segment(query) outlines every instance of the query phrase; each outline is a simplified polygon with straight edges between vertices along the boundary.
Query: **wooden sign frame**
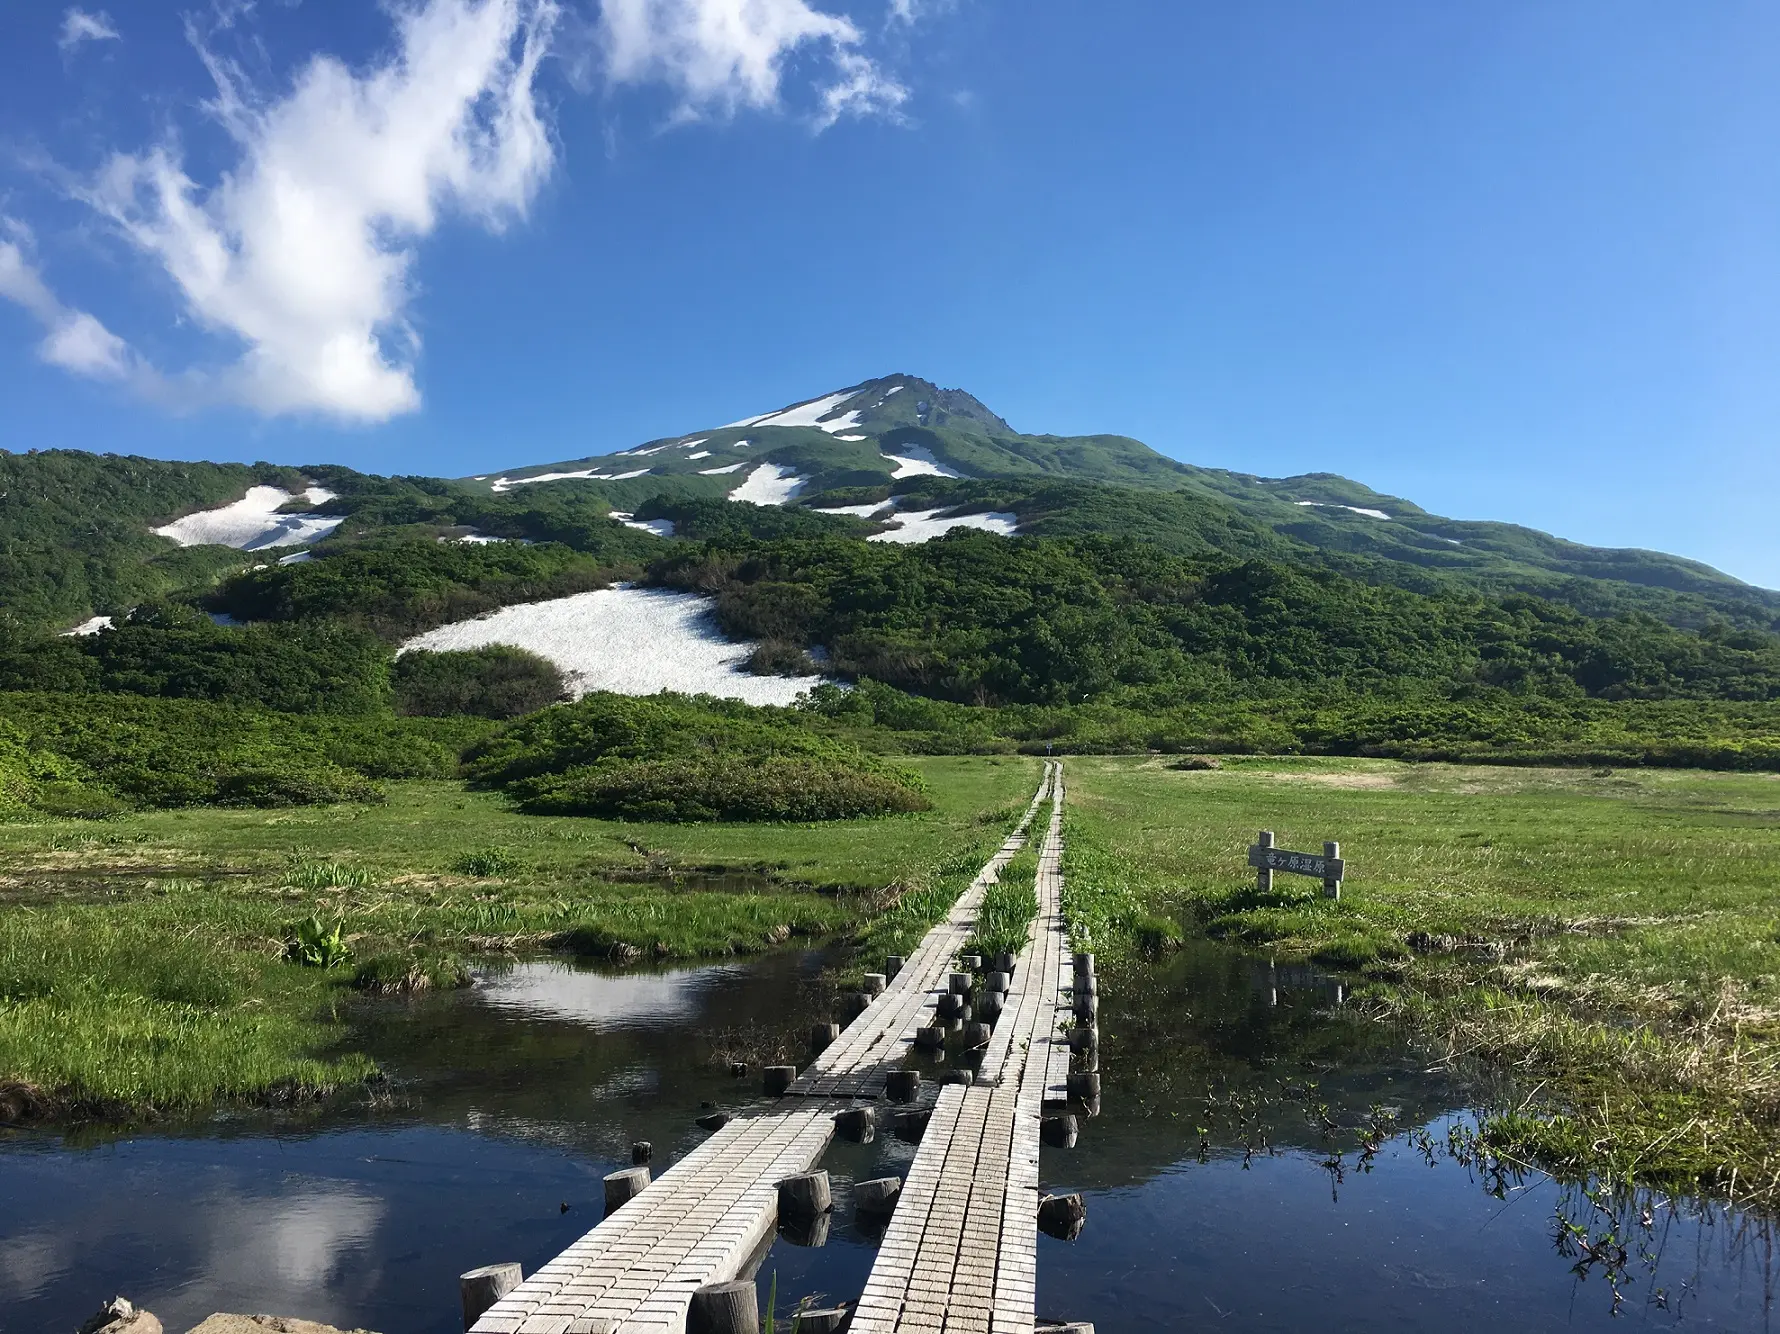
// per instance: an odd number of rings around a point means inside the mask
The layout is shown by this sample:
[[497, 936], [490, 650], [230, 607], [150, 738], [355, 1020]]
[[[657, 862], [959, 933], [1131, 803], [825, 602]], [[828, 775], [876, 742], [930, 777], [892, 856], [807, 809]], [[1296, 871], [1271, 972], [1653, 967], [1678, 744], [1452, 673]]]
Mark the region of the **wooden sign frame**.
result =
[[1345, 868], [1338, 841], [1325, 842], [1322, 855], [1292, 851], [1277, 847], [1273, 831], [1261, 830], [1256, 843], [1248, 849], [1248, 864], [1257, 870], [1257, 890], [1262, 893], [1272, 892], [1274, 872], [1306, 875], [1323, 880], [1325, 897], [1339, 899]]

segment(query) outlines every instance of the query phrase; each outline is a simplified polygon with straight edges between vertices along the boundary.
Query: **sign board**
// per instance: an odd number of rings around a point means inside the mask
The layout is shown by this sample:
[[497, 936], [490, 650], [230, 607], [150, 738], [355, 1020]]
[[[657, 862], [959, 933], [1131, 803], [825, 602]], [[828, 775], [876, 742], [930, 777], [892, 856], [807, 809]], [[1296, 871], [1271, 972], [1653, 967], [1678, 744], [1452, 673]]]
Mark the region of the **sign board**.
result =
[[1259, 834], [1257, 844], [1248, 848], [1248, 864], [1257, 869], [1257, 887], [1262, 894], [1272, 891], [1272, 875], [1277, 871], [1314, 877], [1323, 880], [1325, 896], [1339, 898], [1345, 867], [1338, 842], [1325, 842], [1322, 855], [1287, 850], [1276, 846], [1273, 831], [1262, 830]]
[[1253, 867], [1310, 876], [1320, 879], [1342, 880], [1344, 871], [1344, 860], [1338, 857], [1290, 851], [1274, 847], [1253, 846], [1249, 849], [1248, 862]]

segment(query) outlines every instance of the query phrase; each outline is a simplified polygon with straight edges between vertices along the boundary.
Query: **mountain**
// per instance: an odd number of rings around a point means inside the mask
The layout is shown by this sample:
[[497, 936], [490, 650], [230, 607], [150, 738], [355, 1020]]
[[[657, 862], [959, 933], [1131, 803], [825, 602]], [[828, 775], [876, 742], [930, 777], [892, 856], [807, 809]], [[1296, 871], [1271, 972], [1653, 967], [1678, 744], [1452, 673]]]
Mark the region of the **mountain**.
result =
[[[1559, 601], [1595, 617], [1643, 610], [1677, 625], [1698, 627], [1722, 618], [1742, 627], [1780, 627], [1780, 592], [1758, 588], [1696, 561], [1652, 551], [1590, 547], [1517, 525], [1446, 518], [1331, 472], [1275, 479], [1182, 463], [1128, 437], [1020, 434], [975, 396], [898, 373], [722, 426], [649, 441], [621, 452], [521, 467], [461, 482], [499, 495], [550, 482], [595, 481], [626, 513], [666, 499], [722, 496], [814, 508], [861, 507], [896, 496], [913, 505], [1010, 512], [1022, 533], [1129, 535], [1181, 550], [1220, 549], [1316, 561], [1361, 578], [1416, 589], [1456, 585], [1493, 593], [1528, 593]], [[1175, 499], [1115, 498], [1053, 483], [1084, 483], [1171, 494]]]

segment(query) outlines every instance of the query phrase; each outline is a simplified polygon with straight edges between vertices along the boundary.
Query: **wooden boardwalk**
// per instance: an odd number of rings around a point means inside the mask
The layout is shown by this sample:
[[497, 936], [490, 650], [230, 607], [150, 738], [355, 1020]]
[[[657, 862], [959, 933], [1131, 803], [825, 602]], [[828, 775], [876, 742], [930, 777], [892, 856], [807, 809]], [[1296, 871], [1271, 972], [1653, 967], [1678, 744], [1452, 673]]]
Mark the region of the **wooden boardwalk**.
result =
[[[882, 996], [866, 1009], [765, 1114], [730, 1122], [630, 1201], [486, 1311], [473, 1327], [475, 1334], [682, 1334], [691, 1296], [699, 1287], [735, 1277], [776, 1226], [778, 1181], [814, 1168], [833, 1139], [835, 1111], [882, 1093], [885, 1074], [908, 1056], [915, 1030], [931, 1021], [936, 998], [957, 953], [971, 934], [984, 892], [1021, 848], [1047, 793], [1052, 795], [1052, 821], [1041, 860], [1040, 919], [1045, 920], [1044, 858], [1053, 868], [1062, 794], [1060, 764], [1047, 763], [1044, 778], [1020, 824], [940, 924], [932, 929]], [[1028, 968], [1029, 944], [985, 1063], [984, 1075], [1025, 1065], [1030, 1036], [1022, 1038], [1017, 1062], [1012, 1048], [1016, 1024], [1048, 1022], [1054, 1011], [1037, 999], [1040, 978], [1057, 979], [1057, 960]], [[1030, 1188], [1012, 1189], [1002, 1167], [1008, 1209], [1029, 1194], [1031, 1207], [1008, 1215], [1009, 1235], [1025, 1235], [1024, 1329], [1032, 1329], [1031, 1256], [1035, 1248], [1038, 1125], [1035, 1110], [1030, 1129]], [[952, 1138], [942, 1127], [963, 1088], [949, 1085], [943, 1092], [922, 1147]], [[1011, 1261], [1005, 1291], [1017, 1300]], [[1035, 991], [1031, 1004], [1021, 986], [1029, 974]], [[1035, 937], [1048, 938], [1054, 930], [1035, 926]], [[1010, 1098], [1023, 1084], [1017, 1079], [1008, 1084]]]
[[1037, 882], [1038, 910], [1002, 1014], [973, 1085], [943, 1088], [850, 1326], [852, 1334], [934, 1331], [1029, 1334], [1034, 1330], [1040, 1127], [1046, 1101], [1066, 1099], [1072, 1002], [1063, 999], [1074, 978], [1061, 906], [1061, 824], [1063, 789], [1060, 764], [1053, 783], [1051, 824], [1041, 849]]

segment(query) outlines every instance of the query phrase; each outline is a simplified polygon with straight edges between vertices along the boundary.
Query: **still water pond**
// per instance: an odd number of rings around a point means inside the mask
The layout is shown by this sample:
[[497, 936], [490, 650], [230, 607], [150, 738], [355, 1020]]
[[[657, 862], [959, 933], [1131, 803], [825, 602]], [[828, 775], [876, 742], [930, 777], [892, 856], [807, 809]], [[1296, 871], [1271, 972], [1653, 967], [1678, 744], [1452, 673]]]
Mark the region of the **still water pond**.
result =
[[[355, 1009], [356, 1037], [395, 1077], [387, 1097], [306, 1115], [238, 1114], [131, 1135], [0, 1135], [0, 1330], [71, 1331], [100, 1301], [120, 1291], [159, 1314], [172, 1334], [215, 1310], [268, 1311], [400, 1334], [456, 1331], [456, 1273], [479, 1264], [517, 1258], [531, 1271], [598, 1221], [603, 1174], [628, 1164], [632, 1140], [653, 1141], [658, 1171], [704, 1138], [690, 1123], [709, 1104], [746, 1108], [756, 1083], [729, 1078], [728, 1060], [797, 1059], [810, 1024], [833, 1011], [820, 952], [795, 952], [748, 964], [617, 974], [540, 960], [489, 972], [471, 991]], [[1594, 1330], [1630, 1324], [1741, 1331], [1771, 1329], [1777, 1260], [1766, 1231], [1749, 1220], [1639, 1200], [1612, 1216], [1545, 1179], [1496, 1181], [1449, 1150], [1449, 1129], [1469, 1124], [1468, 1105], [1497, 1094], [1430, 1067], [1428, 1057], [1344, 1010], [1334, 983], [1201, 944], [1103, 999], [1105, 1114], [1088, 1124], [1077, 1149], [1044, 1153], [1046, 1188], [1087, 1194], [1088, 1227], [1074, 1243], [1040, 1237], [1039, 1314], [1093, 1320], [1101, 1334], [1196, 1327], [1223, 1330]], [[760, 1270], [763, 1292], [775, 1274], [782, 1308], [808, 1293], [855, 1297], [873, 1260], [874, 1241], [852, 1225], [848, 1182], [907, 1170], [914, 1149], [888, 1139], [830, 1151], [838, 1209], [819, 1249], [778, 1240]], [[1619, 1283], [1555, 1242], [1561, 1213], [1594, 1245], [1615, 1226], [1629, 1253]], [[1383, 1116], [1396, 1128], [1368, 1157], [1358, 1139]]]

